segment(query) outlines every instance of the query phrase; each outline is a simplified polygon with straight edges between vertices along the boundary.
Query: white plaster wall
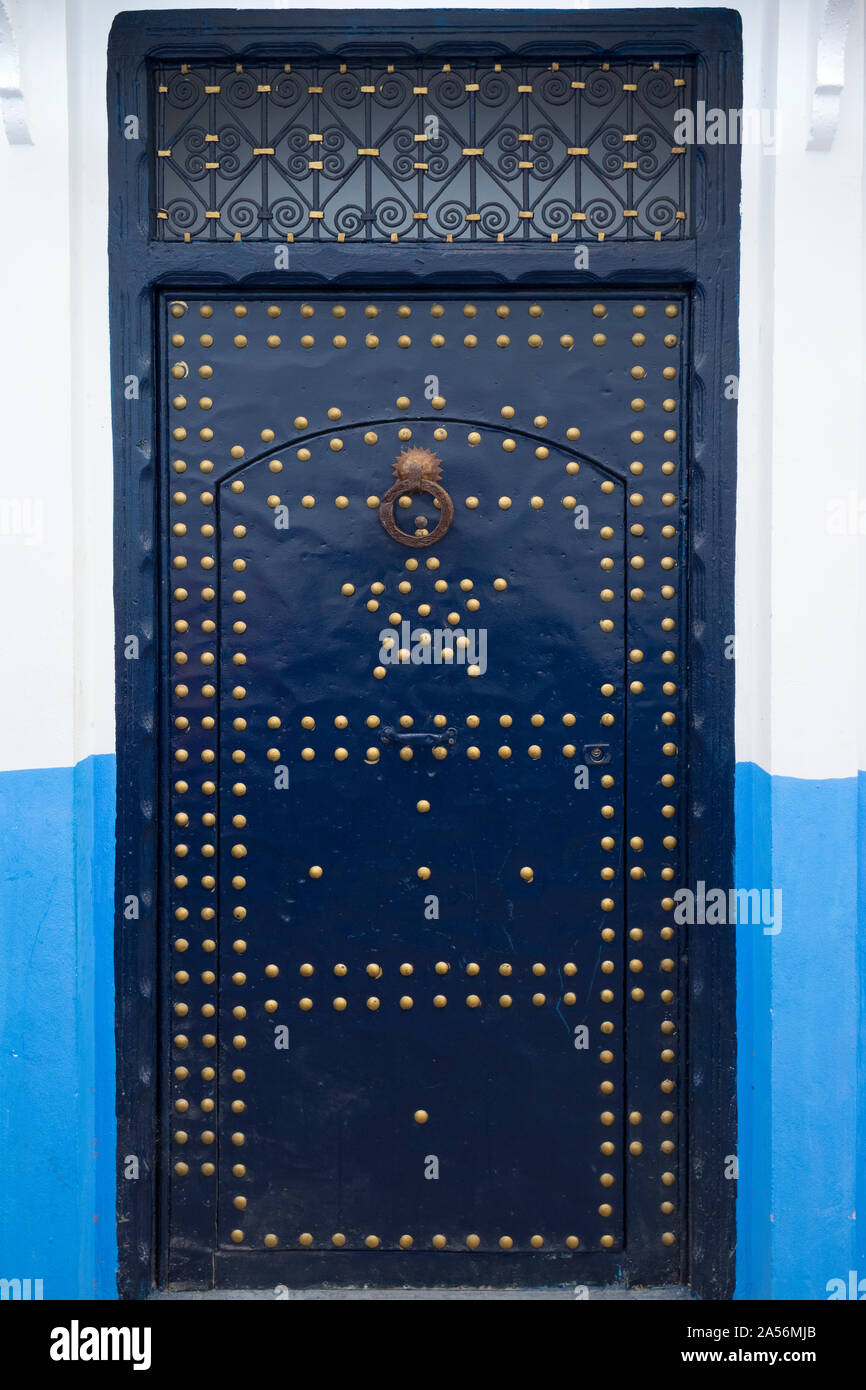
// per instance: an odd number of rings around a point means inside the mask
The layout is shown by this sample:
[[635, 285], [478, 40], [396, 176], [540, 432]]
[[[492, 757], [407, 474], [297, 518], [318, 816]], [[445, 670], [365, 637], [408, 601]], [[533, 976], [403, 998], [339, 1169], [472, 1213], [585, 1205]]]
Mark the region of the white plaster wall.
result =
[[[827, 153], [806, 152], [820, 0], [741, 0], [745, 46], [745, 106], [780, 108], [783, 141], [775, 157], [749, 145], [743, 151], [743, 233], [737, 589], [737, 756], [777, 773], [813, 777], [850, 776], [858, 767], [858, 741], [866, 745], [862, 692], [864, 538], [830, 533], [827, 506], [833, 498], [866, 497], [864, 469], [864, 187], [863, 0], [856, 0], [837, 138]], [[112, 486], [107, 327], [105, 52], [111, 20], [122, 10], [218, 8], [212, 3], [168, 4], [161, 0], [6, 0], [19, 42], [23, 87], [34, 145], [11, 149], [0, 136], [0, 279], [4, 312], [0, 348], [0, 498], [42, 501], [43, 542], [0, 534], [0, 643], [7, 675], [0, 684], [0, 768], [60, 766], [113, 749]], [[259, 2], [221, 7], [290, 10], [291, 4]], [[634, 0], [629, 8], [645, 8], [651, 30], [653, 5]], [[571, 9], [622, 9], [599, 1]], [[500, 8], [545, 8], [505, 1]]]

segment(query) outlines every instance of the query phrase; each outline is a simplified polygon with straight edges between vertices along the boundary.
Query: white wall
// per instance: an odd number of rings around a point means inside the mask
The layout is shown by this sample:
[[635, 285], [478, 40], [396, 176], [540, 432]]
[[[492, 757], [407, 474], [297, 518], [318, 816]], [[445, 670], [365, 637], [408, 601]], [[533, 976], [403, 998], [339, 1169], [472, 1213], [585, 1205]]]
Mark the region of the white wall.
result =
[[[863, 538], [831, 534], [826, 524], [831, 499], [866, 494], [864, 471], [864, 230], [863, 3], [856, 0], [838, 132], [830, 152], [806, 152], [819, 0], [741, 0], [745, 36], [746, 106], [781, 107], [782, 143], [776, 156], [744, 148], [740, 435], [737, 588], [737, 757], [777, 773], [815, 777], [850, 776], [858, 766], [858, 743], [866, 743], [863, 703]], [[21, 535], [0, 535], [0, 638], [8, 672], [0, 687], [0, 768], [60, 766], [113, 749], [112, 486], [107, 331], [105, 54], [110, 23], [118, 10], [179, 8], [157, 0], [122, 5], [100, 0], [6, 0], [19, 43], [23, 90], [34, 145], [12, 148], [0, 140], [0, 264], [3, 278], [4, 330], [0, 343], [3, 445], [0, 455], [0, 500], [29, 498], [42, 506], [44, 540], [34, 545]], [[291, 9], [264, 1], [225, 8]], [[574, 9], [616, 9], [616, 4], [572, 5]], [[189, 15], [213, 4], [186, 4]], [[506, 2], [501, 8], [544, 8]]]

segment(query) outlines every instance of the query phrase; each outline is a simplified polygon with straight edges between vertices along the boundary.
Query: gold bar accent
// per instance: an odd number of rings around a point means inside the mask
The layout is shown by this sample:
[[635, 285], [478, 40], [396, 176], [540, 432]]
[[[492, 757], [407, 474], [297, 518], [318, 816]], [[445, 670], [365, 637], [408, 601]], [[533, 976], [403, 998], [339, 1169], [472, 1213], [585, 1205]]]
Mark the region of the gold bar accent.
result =
[[465, 215], [465, 219], [467, 222], [480, 221], [481, 219], [481, 215], [477, 213], [470, 213]]
[[372, 147], [370, 148], [359, 148], [357, 152], [359, 156], [365, 155], [368, 156], [378, 156], [380, 152], [378, 147]]
[[308, 136], [308, 142], [312, 143], [321, 142], [323, 139], [323, 135], [320, 133], [310, 133]]
[[550, 70], [555, 72], [559, 70], [560, 66], [559, 62], [552, 62]]
[[206, 211], [205, 214], [206, 219], [220, 220], [221, 215], [219, 211]]
[[428, 94], [428, 90], [429, 90], [427, 86], [414, 86], [413, 89], [413, 94], [418, 95], [424, 94]]
[[638, 91], [638, 84], [632, 83], [623, 83], [622, 90], [625, 91]]
[[271, 84], [257, 84], [257, 92], [262, 93], [266, 93], [271, 91]]
[[683, 211], [677, 211], [675, 215], [675, 220], [686, 220], [686, 213]]
[[637, 210], [623, 210], [623, 217], [637, 217], [638, 215]]
[[527, 219], [531, 220], [534, 216], [533, 211], [522, 210], [518, 212], [518, 217], [521, 219]]
[[167, 149], [158, 149], [157, 153], [159, 157], [171, 157], [171, 148]]
[[157, 220], [168, 220], [168, 212], [160, 209], [157, 213]]
[[413, 220], [427, 220], [428, 216], [427, 212], [414, 212], [413, 215]]
[[605, 234], [606, 233], [602, 232], [597, 233], [597, 238], [599, 242], [603, 242], [605, 239]]
[[340, 74], [345, 74], [347, 71], [347, 64], [341, 63], [339, 66], [339, 70]]
[[158, 93], [167, 93], [169, 89], [167, 85], [162, 84], [158, 86]]
[[588, 155], [589, 151], [588, 147], [570, 147], [566, 150], [569, 155], [576, 156]]
[[586, 214], [579, 212], [575, 212], [571, 214], [571, 220], [578, 221], [582, 221], [586, 220]]
[[624, 161], [622, 166], [624, 170], [633, 169], [638, 169], [638, 161]]
[[425, 134], [415, 134], [413, 138], [416, 143], [422, 142], [426, 142], [429, 137]]
[[571, 84], [573, 89], [585, 89], [586, 84], [582, 81], [578, 81], [574, 80]]
[[413, 169], [421, 171], [425, 171], [429, 169], [429, 164], [425, 162], [413, 162]]
[[551, 242], [558, 242], [559, 236], [558, 232], [552, 232], [551, 235]]
[[466, 83], [465, 86], [465, 92], [474, 92], [480, 90], [480, 84], [476, 83]]
[[220, 137], [216, 134], [206, 134], [204, 138], [205, 142], [210, 143], [218, 143]]
[[219, 84], [214, 85], [207, 85], [203, 88], [206, 94], [220, 94], [221, 88]]
[[233, 241], [237, 242], [241, 241], [241, 232], [235, 232], [234, 234]]
[[308, 215], [310, 220], [321, 220], [324, 216], [324, 212], [320, 210], [311, 210]]
[[530, 133], [524, 133], [522, 134], [518, 134], [518, 141], [531, 143], [533, 139], [533, 135]]
[[390, 234], [390, 239], [391, 243], [396, 243], [398, 240], [398, 235], [395, 231]]
[[360, 92], [368, 94], [375, 94], [376, 90], [376, 85], [362, 85], [360, 88]]
[[661, 231], [657, 230], [654, 233], [654, 241], [661, 241], [662, 237]]
[[395, 71], [395, 67], [392, 63], [387, 66], [387, 71], [388, 73], [392, 73]]
[[213, 161], [211, 162], [206, 162], [204, 167], [207, 169], [220, 169], [220, 161]]
[[657, 60], [651, 64], [653, 70], [656, 71], [660, 70], [660, 64]]
[[268, 155], [272, 155], [276, 152], [274, 147], [262, 147], [253, 149], [253, 154], [259, 156]]
[[605, 61], [602, 65], [602, 71], [610, 71], [610, 63]]
[[180, 68], [181, 74], [186, 75], [189, 71], [189, 63], [183, 63]]
[[323, 87], [319, 86], [308, 86], [308, 94], [323, 94]]
[[494, 72], [502, 72], [502, 64], [497, 62], [494, 66]]
[[686, 147], [671, 147], [671, 154], [677, 155], [686, 153]]
[[518, 93], [531, 93], [533, 89], [531, 84], [518, 84], [517, 89]]
[[191, 235], [188, 231], [184, 233], [184, 237], [183, 235], [184, 242], [191, 242]]
[[447, 233], [446, 236], [446, 242], [453, 242], [453, 234], [451, 233]]
[[462, 150], [462, 154], [465, 156], [482, 156], [484, 153], [484, 147], [467, 147]]
[[451, 72], [451, 63], [447, 63], [442, 65], [442, 72]]
[[500, 232], [497, 235], [497, 242], [504, 242], [504, 233]]
[[674, 86], [685, 86], [686, 84], [685, 79], [674, 79]]
[[292, 69], [291, 64], [284, 64], [284, 72], [288, 73], [292, 73], [291, 72]]
[[345, 232], [338, 232], [337, 237], [338, 242], [345, 242]]
[[518, 169], [530, 169], [534, 168], [534, 161], [518, 161]]
[[236, 73], [240, 73], [243, 72], [243, 64], [239, 63], [236, 63], [235, 68]]
[[294, 240], [294, 232], [289, 232], [286, 236], [286, 240], [292, 244]]
[[323, 167], [323, 161], [308, 161], [308, 169], [313, 170], [321, 170]]
[[638, 138], [636, 133], [631, 134], [624, 134], [622, 137], [623, 142], [635, 142]]

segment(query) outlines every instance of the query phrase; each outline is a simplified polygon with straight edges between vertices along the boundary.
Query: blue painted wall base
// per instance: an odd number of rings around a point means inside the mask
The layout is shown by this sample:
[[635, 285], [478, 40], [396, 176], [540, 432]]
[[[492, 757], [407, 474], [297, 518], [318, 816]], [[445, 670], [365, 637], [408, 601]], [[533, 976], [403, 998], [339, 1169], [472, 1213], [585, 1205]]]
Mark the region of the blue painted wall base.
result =
[[772, 777], [752, 763], [737, 765], [736, 860], [738, 886], [782, 890], [782, 929], [775, 935], [765, 934], [761, 926], [738, 926], [738, 1076], [739, 1146], [737, 1298], [826, 1299], [829, 1280], [847, 1280], [851, 1269], [866, 1275], [863, 1239], [856, 1231], [857, 1186], [864, 1184], [864, 1116], [866, 1089], [861, 1021], [864, 1017], [864, 948], [857, 931], [864, 901], [860, 856], [866, 789], [865, 777], [819, 780]]
[[[814, 781], [770, 776], [752, 763], [737, 766], [737, 885], [782, 889], [782, 931], [772, 936], [755, 926], [738, 927], [739, 1144], [737, 1298], [826, 1299], [828, 1281], [866, 1275], [866, 1248], [854, 1214], [866, 1207], [866, 1056], [860, 1020], [866, 1017], [866, 947], [856, 932], [866, 889], [859, 849], [866, 823], [866, 777]], [[0, 815], [5, 842], [0, 884], [0, 1277], [42, 1279], [45, 1298], [112, 1298], [116, 1295], [112, 885], [115, 759], [107, 755], [86, 759], [76, 767], [0, 773]]]
[[3, 853], [0, 871], [0, 1104], [0, 1277], [41, 1279], [44, 1298], [112, 1298], [116, 1295], [114, 1062], [113, 889], [115, 757], [98, 755], [73, 767], [0, 773], [0, 824], [3, 828]]

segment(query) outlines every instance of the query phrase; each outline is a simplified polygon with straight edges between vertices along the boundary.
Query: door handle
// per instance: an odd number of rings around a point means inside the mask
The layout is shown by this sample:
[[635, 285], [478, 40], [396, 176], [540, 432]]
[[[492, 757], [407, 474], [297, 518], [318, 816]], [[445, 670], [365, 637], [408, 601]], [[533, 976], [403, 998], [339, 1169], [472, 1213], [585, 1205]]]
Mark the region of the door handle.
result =
[[[454, 519], [454, 506], [451, 497], [439, 481], [442, 472], [439, 457], [427, 448], [413, 446], [402, 451], [394, 462], [395, 483], [388, 489], [379, 507], [380, 522], [389, 536], [403, 545], [418, 548], [428, 547], [436, 543], [447, 533]], [[435, 528], [429, 533], [410, 535], [400, 529], [394, 516], [394, 507], [401, 496], [427, 494], [439, 504], [440, 516]]]
[[380, 732], [380, 742], [387, 744], [391, 743], [421, 747], [433, 747], [441, 745], [453, 746], [456, 742], [456, 728], [450, 727], [441, 731], [421, 731], [415, 732], [398, 729], [388, 725]]

